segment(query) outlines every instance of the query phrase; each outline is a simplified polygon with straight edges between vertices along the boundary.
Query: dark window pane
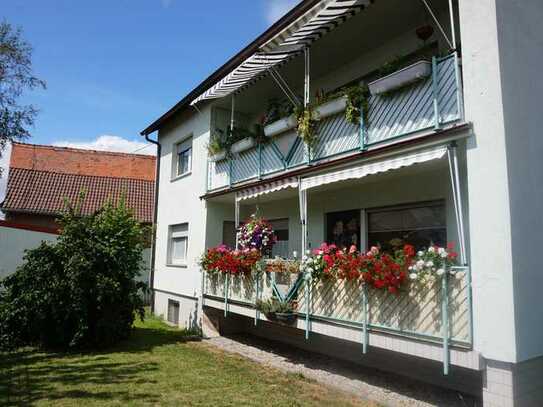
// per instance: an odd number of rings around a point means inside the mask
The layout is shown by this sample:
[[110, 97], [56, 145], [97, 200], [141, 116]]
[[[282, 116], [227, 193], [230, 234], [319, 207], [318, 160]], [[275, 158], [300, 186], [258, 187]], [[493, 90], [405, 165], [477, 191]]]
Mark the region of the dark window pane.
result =
[[235, 248], [236, 233], [235, 222], [231, 221], [224, 221], [223, 224], [223, 236], [222, 243], [231, 248]]
[[431, 205], [433, 206], [417, 207], [370, 212], [368, 216], [369, 221], [368, 226], [370, 232], [385, 231], [399, 231], [409, 229], [414, 229], [440, 227], [445, 227], [446, 224], [444, 206], [442, 205]]
[[178, 154], [178, 175], [180, 175], [190, 171], [191, 161], [191, 150], [190, 148], [183, 151]]
[[352, 244], [359, 248], [360, 242], [360, 210], [351, 210], [349, 211], [335, 212], [326, 214], [326, 242], [330, 244], [334, 244], [340, 247], [350, 247]]
[[430, 204], [426, 206], [417, 206], [409, 208], [389, 209], [378, 211], [371, 211], [368, 215], [368, 246], [380, 246], [384, 251], [389, 251], [396, 247], [408, 243], [413, 245], [418, 249], [434, 244], [442, 246], [446, 245], [446, 221], [445, 208], [443, 204]]

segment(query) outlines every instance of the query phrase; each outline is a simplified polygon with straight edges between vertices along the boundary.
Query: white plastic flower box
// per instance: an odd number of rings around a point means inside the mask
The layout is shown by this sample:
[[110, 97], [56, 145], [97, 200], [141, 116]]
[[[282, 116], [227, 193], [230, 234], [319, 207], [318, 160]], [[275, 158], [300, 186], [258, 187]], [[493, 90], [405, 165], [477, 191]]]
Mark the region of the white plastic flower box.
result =
[[226, 150], [225, 152], [224, 150], [210, 156], [209, 157], [209, 161], [214, 162], [216, 162], [224, 160], [226, 157]]
[[292, 114], [291, 116], [280, 119], [264, 127], [264, 132], [265, 136], [270, 137], [287, 131], [293, 128], [297, 125], [296, 117]]
[[342, 97], [328, 101], [318, 106], [315, 110], [317, 118], [320, 119], [336, 114], [345, 110], [347, 103], [347, 96], [342, 96]]
[[234, 153], [240, 153], [255, 147], [256, 143], [255, 139], [252, 137], [247, 137], [235, 143], [231, 146], [231, 152]]
[[431, 62], [422, 60], [411, 65], [368, 84], [369, 89], [372, 95], [377, 95], [392, 91], [401, 88], [426, 77], [430, 76], [432, 69]]

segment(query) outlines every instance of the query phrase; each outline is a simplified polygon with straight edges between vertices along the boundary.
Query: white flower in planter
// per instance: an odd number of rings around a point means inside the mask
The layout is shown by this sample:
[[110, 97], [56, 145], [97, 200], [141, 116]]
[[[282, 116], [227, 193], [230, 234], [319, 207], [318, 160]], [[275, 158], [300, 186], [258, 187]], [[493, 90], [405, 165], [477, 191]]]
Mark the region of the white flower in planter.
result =
[[422, 257], [424, 254], [424, 252], [422, 251], [418, 251], [417, 254], [417, 256]]
[[432, 262], [431, 260], [425, 263], [426, 267], [431, 268], [434, 266], [433, 260]]
[[417, 280], [418, 276], [416, 273], [410, 273], [409, 276], [410, 279], [413, 280]]
[[428, 248], [428, 252], [431, 253], [435, 253], [435, 248], [432, 246]]
[[438, 276], [442, 276], [445, 272], [445, 270], [441, 268], [437, 270], [436, 273]]

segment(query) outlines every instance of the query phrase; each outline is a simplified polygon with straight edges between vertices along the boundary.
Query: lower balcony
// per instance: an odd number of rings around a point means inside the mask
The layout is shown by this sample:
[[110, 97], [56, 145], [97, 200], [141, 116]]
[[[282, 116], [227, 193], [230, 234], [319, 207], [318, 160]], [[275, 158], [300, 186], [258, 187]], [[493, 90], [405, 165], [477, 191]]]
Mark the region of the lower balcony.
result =
[[[300, 266], [305, 248], [314, 253], [323, 241], [345, 247], [353, 246], [363, 255], [374, 246], [382, 247], [383, 254], [394, 245], [411, 244], [419, 251], [429, 247], [444, 247], [451, 241], [459, 250], [463, 245], [462, 208], [458, 203], [463, 201], [457, 188], [464, 190], [465, 173], [458, 174], [444, 157], [439, 147], [424, 147], [418, 152], [411, 151], [362, 164], [300, 179], [298, 184], [288, 184], [289, 188], [267, 190], [262, 186], [257, 189], [227, 194], [207, 200], [209, 218], [217, 224], [208, 225], [208, 246], [223, 243], [235, 246], [234, 236], [227, 233], [238, 212], [241, 219], [248, 219], [251, 213], [269, 220], [279, 238], [264, 266], [246, 275], [203, 273], [203, 306], [223, 310], [226, 317], [232, 313], [253, 319], [257, 330], [261, 320], [281, 324], [285, 329], [300, 330], [309, 340], [313, 332], [358, 343], [361, 355], [375, 347], [391, 350], [442, 362], [446, 375], [450, 365], [479, 370], [481, 366], [480, 356], [472, 350], [471, 271], [463, 254], [455, 265], [451, 264], [443, 271], [425, 280], [405, 278], [398, 289], [384, 289], [366, 281], [362, 274], [349, 278], [316, 278]], [[287, 325], [272, 314], [261, 313], [259, 302], [272, 298], [293, 304], [292, 321]], [[456, 162], [456, 153], [449, 153], [450, 163]], [[461, 150], [460, 167], [464, 169], [463, 158], [465, 150]]]

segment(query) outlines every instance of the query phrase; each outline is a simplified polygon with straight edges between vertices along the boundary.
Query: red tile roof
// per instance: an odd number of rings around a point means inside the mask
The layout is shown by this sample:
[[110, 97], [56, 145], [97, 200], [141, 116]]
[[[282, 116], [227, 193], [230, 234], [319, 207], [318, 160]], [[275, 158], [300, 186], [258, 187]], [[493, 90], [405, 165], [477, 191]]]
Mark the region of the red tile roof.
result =
[[90, 214], [101, 208], [106, 201], [116, 202], [124, 193], [127, 204], [140, 222], [151, 223], [153, 217], [155, 158], [151, 156], [136, 155], [42, 146], [14, 143], [12, 151], [6, 196], [2, 208], [6, 212], [23, 212], [39, 214], [58, 214], [65, 208], [65, 199], [75, 201], [82, 190], [87, 194], [82, 209], [83, 214]]

